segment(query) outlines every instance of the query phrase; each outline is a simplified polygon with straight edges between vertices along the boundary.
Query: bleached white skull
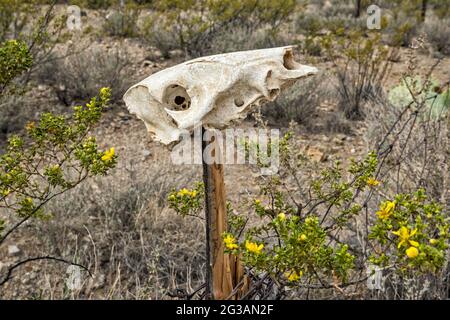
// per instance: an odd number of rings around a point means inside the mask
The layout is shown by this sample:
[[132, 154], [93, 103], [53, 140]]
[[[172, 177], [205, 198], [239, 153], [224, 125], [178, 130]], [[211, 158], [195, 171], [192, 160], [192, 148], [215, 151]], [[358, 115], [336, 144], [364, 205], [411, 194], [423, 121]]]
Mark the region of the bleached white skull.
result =
[[165, 144], [173, 144], [179, 140], [182, 134], [191, 133], [195, 126], [200, 123], [207, 128], [224, 128], [233, 121], [245, 118], [247, 114], [262, 103], [268, 101], [272, 101], [279, 95], [281, 90], [291, 85], [298, 79], [317, 73], [317, 68], [299, 64], [294, 61], [293, 46], [228, 53], [194, 59], [153, 74], [130, 88], [124, 95], [124, 100], [130, 112], [136, 114], [138, 118], [142, 119], [153, 138]]

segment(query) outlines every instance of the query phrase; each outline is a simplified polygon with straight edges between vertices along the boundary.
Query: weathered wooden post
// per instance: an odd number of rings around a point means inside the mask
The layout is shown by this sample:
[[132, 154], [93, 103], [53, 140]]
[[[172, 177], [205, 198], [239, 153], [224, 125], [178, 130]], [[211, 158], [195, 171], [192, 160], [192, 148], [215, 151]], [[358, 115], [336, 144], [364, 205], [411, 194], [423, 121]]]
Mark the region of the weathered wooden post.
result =
[[[214, 134], [210, 131], [211, 142], [205, 139], [206, 128], [202, 127], [202, 153], [203, 179], [205, 187], [205, 204], [206, 238], [207, 276], [206, 291], [207, 289], [207, 298], [220, 300], [225, 299], [237, 299], [249, 288], [249, 280], [244, 274], [244, 269], [238, 256], [226, 254], [224, 253], [225, 247], [222, 238], [223, 233], [227, 231], [227, 214], [226, 197], [224, 177], [224, 166], [221, 155], [222, 151]], [[208, 144], [213, 144], [212, 153], [212, 157], [215, 161], [209, 165], [205, 160], [204, 153]], [[234, 288], [236, 292], [232, 295]]]
[[[207, 276], [206, 286], [207, 298], [218, 299], [223, 299], [227, 297], [233, 288], [226, 276], [227, 269], [228, 268], [224, 254], [224, 247], [221, 235], [227, 231], [226, 201], [223, 165], [218, 161], [211, 164], [207, 164], [204, 158], [204, 153], [208, 144], [214, 144], [213, 153], [220, 152], [216, 139], [214, 139], [210, 142], [204, 141], [206, 130], [202, 126], [202, 153], [203, 179], [205, 187], [205, 210], [206, 240]], [[217, 154], [212, 154], [214, 160]]]
[[[214, 132], [204, 128], [224, 128], [237, 120], [245, 118], [246, 114], [265, 102], [274, 100], [282, 90], [300, 78], [317, 73], [316, 68], [297, 63], [294, 59], [292, 46], [230, 53], [194, 59], [156, 73], [133, 86], [125, 93], [124, 100], [130, 112], [136, 114], [145, 124], [149, 132], [157, 141], [172, 147], [185, 139], [190, 141], [190, 135], [201, 123], [202, 127], [202, 160], [205, 195], [207, 276], [206, 291], [208, 299], [239, 299], [248, 288], [249, 284], [239, 257], [224, 253], [223, 233], [227, 231], [227, 211], [224, 178], [224, 167], [223, 158], [217, 139], [205, 141], [205, 133], [214, 136]], [[213, 143], [213, 163], [205, 162], [204, 151]], [[183, 164], [191, 164], [195, 163], [189, 157]]]

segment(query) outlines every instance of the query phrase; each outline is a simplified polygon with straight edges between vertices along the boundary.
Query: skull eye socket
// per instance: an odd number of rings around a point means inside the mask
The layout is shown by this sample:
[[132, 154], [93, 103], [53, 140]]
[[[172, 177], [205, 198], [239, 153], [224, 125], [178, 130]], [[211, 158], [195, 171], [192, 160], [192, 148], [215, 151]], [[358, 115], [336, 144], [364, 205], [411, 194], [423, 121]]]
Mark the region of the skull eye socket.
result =
[[170, 110], [179, 111], [183, 111], [189, 109], [191, 105], [191, 100], [185, 88], [179, 85], [169, 85], [165, 90], [163, 96], [163, 102], [166, 108]]
[[174, 100], [175, 104], [179, 105], [184, 104], [182, 103], [186, 100], [185, 97], [180, 96], [176, 96]]

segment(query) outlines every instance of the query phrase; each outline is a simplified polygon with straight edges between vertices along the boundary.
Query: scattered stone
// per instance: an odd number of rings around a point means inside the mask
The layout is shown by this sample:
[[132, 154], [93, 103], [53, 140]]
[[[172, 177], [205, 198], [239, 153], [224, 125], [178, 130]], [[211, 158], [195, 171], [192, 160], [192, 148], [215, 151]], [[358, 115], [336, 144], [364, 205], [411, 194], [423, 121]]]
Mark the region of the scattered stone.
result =
[[353, 147], [350, 151], [353, 155], [356, 151]]
[[319, 162], [323, 162], [327, 161], [328, 157], [329, 156], [317, 148], [313, 147], [311, 147], [306, 150], [306, 154], [313, 160]]
[[144, 157], [145, 158], [149, 157], [152, 154], [150, 150], [145, 149], [145, 150], [142, 151], [142, 153]]
[[146, 67], [153, 66], [153, 62], [149, 60], [144, 60], [142, 64], [142, 67]]
[[9, 245], [8, 248], [8, 255], [11, 256], [16, 256], [20, 254], [21, 252], [21, 250], [15, 245]]

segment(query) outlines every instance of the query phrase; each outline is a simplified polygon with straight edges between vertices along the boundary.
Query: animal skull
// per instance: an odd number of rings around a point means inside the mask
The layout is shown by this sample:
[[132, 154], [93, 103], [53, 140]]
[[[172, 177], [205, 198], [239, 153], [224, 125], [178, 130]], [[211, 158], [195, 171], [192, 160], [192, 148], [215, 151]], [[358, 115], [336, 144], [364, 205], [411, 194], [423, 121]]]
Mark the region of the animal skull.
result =
[[292, 46], [228, 53], [194, 59], [153, 74], [130, 88], [124, 95], [124, 100], [130, 112], [135, 114], [143, 121], [153, 138], [167, 145], [178, 143], [182, 134], [191, 133], [196, 125], [200, 123], [207, 128], [224, 128], [232, 122], [243, 118], [256, 107], [267, 101], [272, 101], [279, 95], [281, 90], [291, 85], [300, 78], [317, 73], [317, 68], [300, 64], [294, 61]]

